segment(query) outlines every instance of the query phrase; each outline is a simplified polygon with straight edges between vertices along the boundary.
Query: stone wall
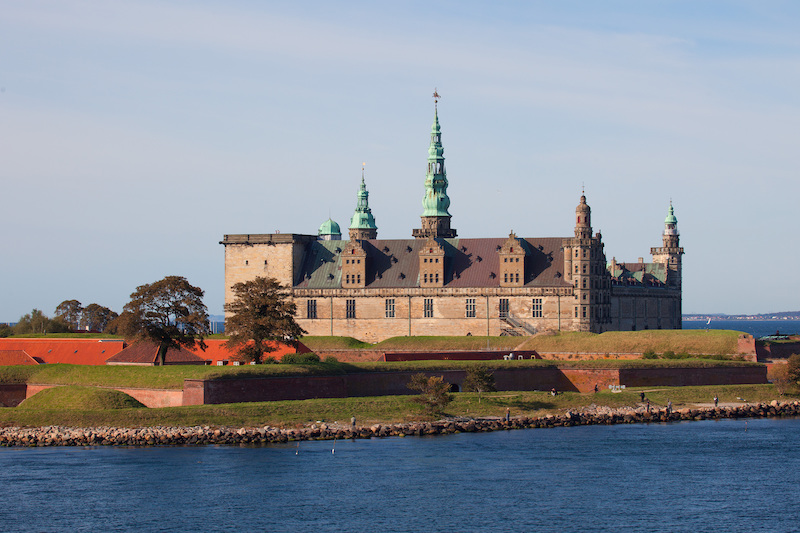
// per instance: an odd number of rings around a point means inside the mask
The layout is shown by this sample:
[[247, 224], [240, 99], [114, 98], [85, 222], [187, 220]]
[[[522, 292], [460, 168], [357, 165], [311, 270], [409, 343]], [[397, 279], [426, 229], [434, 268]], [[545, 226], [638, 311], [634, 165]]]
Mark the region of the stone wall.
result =
[[26, 398], [27, 384], [0, 384], [0, 407], [15, 407], [21, 403]]
[[786, 359], [794, 354], [800, 354], [800, 342], [786, 342], [784, 343], [775, 343], [756, 346], [756, 352], [759, 360]]

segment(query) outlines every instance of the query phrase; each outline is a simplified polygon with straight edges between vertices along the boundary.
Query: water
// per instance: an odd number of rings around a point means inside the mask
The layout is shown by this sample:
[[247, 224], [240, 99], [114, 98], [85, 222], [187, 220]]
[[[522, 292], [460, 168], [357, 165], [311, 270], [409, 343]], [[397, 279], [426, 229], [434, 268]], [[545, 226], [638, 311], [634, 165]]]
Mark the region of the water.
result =
[[4, 487], [0, 519], [4, 531], [222, 531], [229, 530], [321, 532], [485, 531], [500, 532], [541, 531], [663, 531], [712, 532], [797, 531], [796, 510], [800, 504], [798, 487], [800, 419], [758, 419], [642, 425], [599, 426], [456, 435], [431, 438], [396, 438], [338, 442], [324, 441], [269, 447], [56, 448], [0, 449], [0, 486]]
[[800, 333], [800, 320], [712, 320], [709, 326], [706, 321], [694, 321], [682, 320], [683, 329], [704, 329], [709, 328], [713, 329], [742, 331], [750, 334], [757, 338], [769, 335], [774, 335], [778, 330], [783, 334]]

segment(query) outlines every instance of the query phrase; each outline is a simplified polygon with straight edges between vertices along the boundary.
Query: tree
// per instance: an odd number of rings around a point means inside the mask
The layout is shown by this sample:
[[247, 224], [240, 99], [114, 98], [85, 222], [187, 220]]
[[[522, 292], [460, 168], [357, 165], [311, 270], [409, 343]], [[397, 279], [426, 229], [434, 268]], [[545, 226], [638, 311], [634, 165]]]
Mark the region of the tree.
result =
[[411, 375], [411, 380], [407, 386], [412, 390], [418, 391], [421, 394], [411, 400], [422, 405], [427, 414], [434, 414], [442, 412], [445, 406], [450, 403], [453, 397], [449, 394], [450, 384], [444, 381], [443, 377], [439, 376], [431, 376], [429, 377], [421, 373]]
[[74, 330], [78, 329], [82, 318], [83, 308], [81, 302], [73, 299], [74, 300], [66, 300], [60, 303], [55, 310], [54, 317], [60, 318]]
[[14, 334], [35, 334], [58, 333], [66, 332], [70, 331], [70, 326], [59, 317], [52, 319], [48, 318], [41, 310], [33, 309], [31, 312], [21, 317], [18, 322], [13, 328]]
[[465, 379], [463, 383], [463, 391], [478, 392], [479, 404], [481, 400], [481, 394], [485, 392], [494, 392], [496, 391], [494, 374], [484, 365], [474, 365], [467, 369]]
[[225, 347], [236, 349], [239, 356], [248, 361], [260, 362], [264, 353], [274, 351], [274, 347], [267, 341], [294, 341], [299, 337], [306, 333], [295, 321], [296, 306], [290, 299], [288, 290], [273, 278], [257, 277], [251, 281], [241, 282], [232, 286], [234, 300], [225, 305], [225, 309], [230, 315], [226, 320], [225, 329], [229, 337]]
[[104, 332], [112, 320], [116, 319], [120, 315], [108, 308], [95, 303], [92, 303], [85, 307], [82, 314], [80, 325], [91, 331], [97, 331]]
[[794, 354], [788, 358], [787, 363], [787, 373], [788, 377], [793, 383], [797, 384], [800, 380], [800, 355]]
[[167, 351], [171, 349], [190, 348], [198, 345], [202, 351], [207, 347], [202, 339], [209, 334], [209, 319], [206, 306], [201, 302], [205, 291], [192, 285], [182, 276], [168, 276], [161, 280], [140, 286], [130, 296], [131, 300], [123, 307], [123, 312], [114, 322], [114, 329], [127, 338], [154, 342], [159, 345], [158, 360], [160, 365], [164, 365]]

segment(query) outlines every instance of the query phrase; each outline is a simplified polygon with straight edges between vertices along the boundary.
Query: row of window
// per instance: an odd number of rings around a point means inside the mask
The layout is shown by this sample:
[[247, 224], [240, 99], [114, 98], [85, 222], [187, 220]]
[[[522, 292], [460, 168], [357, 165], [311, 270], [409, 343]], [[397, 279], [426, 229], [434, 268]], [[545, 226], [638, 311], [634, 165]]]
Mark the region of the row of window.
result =
[[504, 257], [504, 262], [519, 262], [519, 257], [513, 258]]
[[424, 273], [423, 278], [423, 283], [438, 283], [439, 281], [439, 273], [432, 274]]
[[[313, 299], [306, 300], [306, 319], [318, 319], [317, 306], [317, 300]], [[431, 319], [434, 315], [434, 298], [425, 298], [423, 302], [423, 316]], [[476, 298], [466, 298], [465, 316], [468, 318], [476, 318]], [[395, 298], [387, 298], [385, 301], [385, 318], [396, 318]], [[540, 318], [543, 316], [542, 303], [542, 298], [532, 298], [532, 318]], [[356, 299], [346, 299], [345, 305], [346, 317], [349, 319], [356, 318]], [[504, 298], [499, 300], [499, 313], [501, 318], [505, 318], [509, 316], [509, 312], [510, 304], [508, 299]], [[576, 307], [575, 312], [578, 317], [578, 308]]]
[[430, 260], [427, 258], [423, 258], [423, 263], [429, 263], [427, 262], [435, 263], [439, 263], [439, 258], [431, 258]]

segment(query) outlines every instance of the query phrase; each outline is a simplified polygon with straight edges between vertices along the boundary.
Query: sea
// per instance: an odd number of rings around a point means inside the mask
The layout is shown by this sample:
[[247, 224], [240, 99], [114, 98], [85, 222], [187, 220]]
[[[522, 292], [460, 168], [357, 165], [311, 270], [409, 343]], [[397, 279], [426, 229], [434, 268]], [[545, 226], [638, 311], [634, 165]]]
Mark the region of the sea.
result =
[[27, 448], [0, 448], [0, 485], [3, 489], [0, 522], [4, 531], [25, 532], [87, 531], [160, 532], [211, 531], [340, 532], [554, 532], [603, 531], [718, 532], [798, 531], [800, 418], [790, 419], [750, 419], [518, 430], [489, 433], [344, 441], [319, 441], [263, 446]]
[[710, 323], [706, 320], [688, 320], [684, 319], [682, 322], [683, 329], [703, 329], [734, 330], [748, 333], [757, 338], [774, 335], [777, 333], [784, 335], [795, 333], [800, 334], [800, 320], [711, 320]]

